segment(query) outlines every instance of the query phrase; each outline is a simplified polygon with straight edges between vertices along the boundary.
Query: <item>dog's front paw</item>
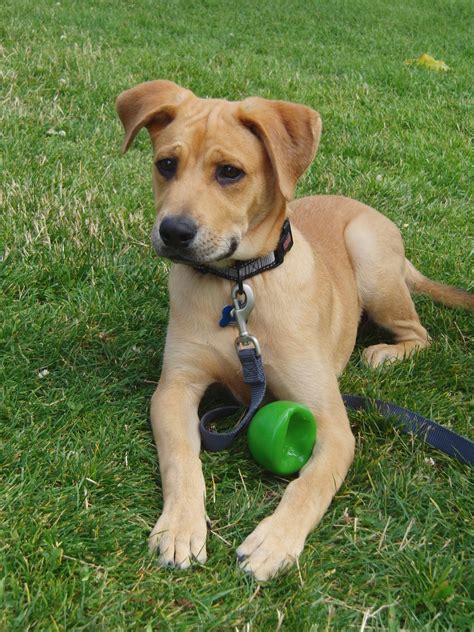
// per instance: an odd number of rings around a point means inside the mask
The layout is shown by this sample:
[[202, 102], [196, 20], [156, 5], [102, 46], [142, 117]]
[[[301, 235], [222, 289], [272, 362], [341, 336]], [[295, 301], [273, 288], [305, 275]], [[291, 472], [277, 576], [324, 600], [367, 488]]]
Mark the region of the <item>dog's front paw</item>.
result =
[[151, 552], [159, 551], [159, 561], [162, 566], [168, 566], [185, 569], [194, 561], [204, 564], [207, 559], [206, 548], [207, 526], [205, 512], [194, 513], [186, 507], [174, 507], [174, 509], [166, 511], [160, 516], [149, 537], [149, 548]]
[[297, 528], [280, 519], [275, 514], [264, 519], [242, 544], [237, 550], [237, 557], [243, 570], [252, 574], [258, 581], [265, 581], [296, 562], [304, 546], [305, 537], [299, 533]]

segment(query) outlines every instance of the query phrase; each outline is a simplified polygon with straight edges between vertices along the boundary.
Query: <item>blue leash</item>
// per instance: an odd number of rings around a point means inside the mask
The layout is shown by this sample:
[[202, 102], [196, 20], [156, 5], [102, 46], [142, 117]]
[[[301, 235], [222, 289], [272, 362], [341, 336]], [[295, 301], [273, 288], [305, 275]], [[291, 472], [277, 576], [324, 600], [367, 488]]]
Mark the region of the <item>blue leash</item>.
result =
[[[346, 407], [353, 410], [362, 410], [366, 411], [375, 408], [384, 418], [394, 418], [403, 432], [415, 434], [420, 437], [429, 445], [455, 458], [462, 463], [474, 467], [474, 442], [414, 412], [391, 403], [350, 395], [342, 395]], [[241, 432], [248, 426], [253, 416], [262, 403], [266, 388], [265, 374], [261, 357], [257, 349], [253, 348], [244, 348], [237, 351], [241, 363], [244, 377], [244, 382], [250, 386], [251, 394], [251, 401], [249, 407], [239, 422], [232, 430], [222, 433], [209, 429], [209, 424], [239, 411], [241, 407], [237, 405], [218, 407], [204, 414], [200, 420], [200, 430], [203, 447], [209, 451], [220, 451], [227, 448], [237, 436]]]
[[420, 437], [429, 445], [455, 458], [464, 464], [474, 466], [474, 442], [415, 412], [392, 403], [385, 402], [381, 400], [371, 400], [358, 396], [343, 394], [342, 398], [346, 407], [355, 410], [368, 410], [373, 407], [385, 418], [393, 418], [404, 433], [411, 433]]
[[253, 416], [262, 403], [266, 389], [266, 380], [261, 356], [257, 352], [255, 348], [238, 350], [238, 355], [242, 368], [245, 383], [250, 386], [251, 394], [251, 402], [244, 415], [235, 427], [230, 431], [221, 433], [211, 430], [207, 426], [218, 419], [224, 418], [236, 413], [242, 408], [238, 405], [233, 405], [218, 407], [204, 414], [200, 420], [200, 429], [202, 445], [208, 451], [214, 452], [226, 449], [238, 435], [242, 431], [249, 425]]

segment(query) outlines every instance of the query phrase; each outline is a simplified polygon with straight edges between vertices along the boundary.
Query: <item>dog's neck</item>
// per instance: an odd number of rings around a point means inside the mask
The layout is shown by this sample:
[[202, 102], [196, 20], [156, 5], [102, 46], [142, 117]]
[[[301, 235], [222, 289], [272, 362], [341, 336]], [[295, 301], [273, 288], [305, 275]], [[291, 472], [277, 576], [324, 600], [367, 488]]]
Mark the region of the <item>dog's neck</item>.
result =
[[277, 212], [266, 213], [261, 219], [251, 226], [246, 237], [248, 244], [251, 244], [251, 255], [246, 257], [244, 256], [232, 261], [230, 265], [243, 261], [267, 256], [277, 248], [284, 223], [288, 215], [288, 207], [286, 203], [278, 200], [275, 204], [281, 209]]

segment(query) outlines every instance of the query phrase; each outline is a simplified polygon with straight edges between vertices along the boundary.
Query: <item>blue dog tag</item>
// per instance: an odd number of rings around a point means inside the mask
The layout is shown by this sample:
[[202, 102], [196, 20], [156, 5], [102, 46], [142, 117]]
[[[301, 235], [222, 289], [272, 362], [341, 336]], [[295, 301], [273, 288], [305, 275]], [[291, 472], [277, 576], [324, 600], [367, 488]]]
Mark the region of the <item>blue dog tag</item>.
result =
[[233, 306], [231, 305], [227, 305], [223, 307], [221, 318], [219, 322], [219, 326], [221, 327], [225, 327], [230, 324], [236, 322], [235, 319], [232, 314]]

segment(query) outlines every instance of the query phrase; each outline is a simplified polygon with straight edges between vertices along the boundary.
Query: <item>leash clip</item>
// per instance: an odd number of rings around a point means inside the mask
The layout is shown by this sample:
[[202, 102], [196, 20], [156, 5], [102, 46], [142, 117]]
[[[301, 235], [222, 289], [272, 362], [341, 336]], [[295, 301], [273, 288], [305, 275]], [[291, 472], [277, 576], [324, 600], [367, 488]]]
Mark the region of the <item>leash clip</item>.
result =
[[[255, 301], [252, 288], [246, 284], [242, 284], [242, 289], [240, 289], [239, 284], [235, 284], [232, 289], [233, 314], [240, 332], [242, 334], [247, 333], [246, 329], [247, 325], [246, 321], [253, 309]], [[243, 294], [243, 299], [241, 302], [239, 299]]]
[[[248, 285], [244, 283], [241, 288], [239, 282], [232, 287], [232, 298], [233, 306], [232, 315], [235, 320], [239, 330], [239, 335], [235, 341], [235, 346], [238, 353], [242, 346], [243, 348], [253, 344], [257, 356], [261, 355], [260, 345], [257, 338], [249, 333], [247, 327], [247, 320], [254, 306], [254, 294], [252, 288]], [[238, 300], [243, 294], [243, 301]]]

